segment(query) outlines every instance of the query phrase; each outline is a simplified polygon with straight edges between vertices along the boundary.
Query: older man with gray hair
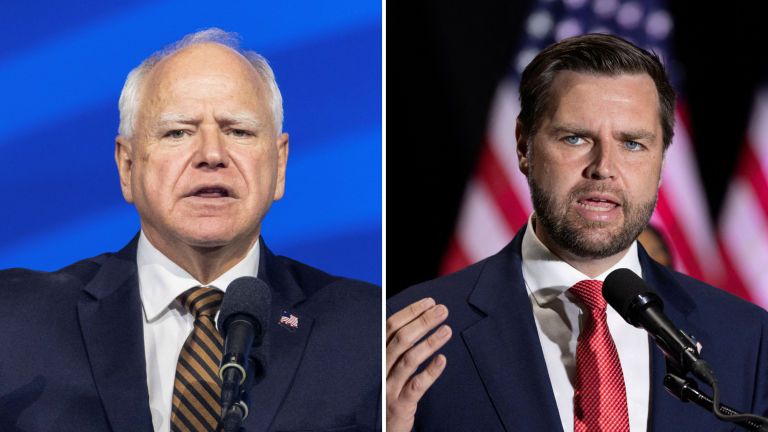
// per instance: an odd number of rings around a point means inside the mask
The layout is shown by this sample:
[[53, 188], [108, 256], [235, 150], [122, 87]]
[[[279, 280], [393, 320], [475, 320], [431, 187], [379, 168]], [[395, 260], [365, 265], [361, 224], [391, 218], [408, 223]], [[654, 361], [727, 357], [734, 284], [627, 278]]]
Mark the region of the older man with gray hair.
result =
[[271, 68], [262, 56], [239, 48], [237, 34], [211, 29], [189, 35], [147, 59], [129, 74], [120, 98], [120, 123], [115, 154], [123, 195], [140, 213], [141, 231], [123, 250], [84, 260], [52, 273], [15, 269], [0, 271], [0, 304], [6, 305], [0, 341], [12, 351], [0, 360], [0, 423], [15, 430], [208, 431], [220, 430], [221, 380], [217, 373], [223, 344], [214, 322], [225, 291], [232, 281], [243, 276], [257, 277], [267, 285], [272, 305], [266, 305], [269, 367], [250, 391], [250, 403], [243, 426], [248, 430], [380, 430], [381, 288], [369, 284], [330, 275], [290, 259], [273, 255], [261, 237], [261, 222], [272, 204], [283, 197], [289, 144], [288, 135], [282, 132], [282, 99]]

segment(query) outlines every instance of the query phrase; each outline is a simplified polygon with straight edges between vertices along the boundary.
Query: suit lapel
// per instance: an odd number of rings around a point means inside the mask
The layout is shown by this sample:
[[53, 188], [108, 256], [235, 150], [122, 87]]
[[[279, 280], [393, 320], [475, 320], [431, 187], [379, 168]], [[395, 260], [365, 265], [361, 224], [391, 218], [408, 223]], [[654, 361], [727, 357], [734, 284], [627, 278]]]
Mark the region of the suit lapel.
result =
[[[271, 287], [273, 296], [268, 333], [270, 346], [267, 373], [263, 381], [254, 386], [251, 392], [250, 413], [244, 425], [247, 430], [268, 430], [288, 393], [301, 360], [313, 325], [313, 318], [296, 311], [295, 306], [306, 298], [295, 279], [270, 251], [261, 238], [260, 245], [260, 260], [258, 277]], [[283, 310], [298, 317], [298, 325], [297, 329], [279, 323]]]
[[[506, 430], [562, 431], [559, 415], [552, 391], [521, 270], [521, 250], [523, 227], [507, 247], [488, 261], [468, 302], [488, 315], [460, 333]], [[664, 390], [663, 379], [666, 374], [665, 357], [659, 348], [651, 346], [651, 391], [649, 431], [672, 430], [711, 430], [712, 424], [707, 416], [693, 416], [681, 415], [681, 409], [701, 410], [690, 402], [684, 405]], [[695, 302], [677, 282], [671, 270], [653, 261], [638, 243], [640, 261], [646, 282], [656, 289], [664, 302], [664, 312], [675, 325], [702, 340], [707, 340], [709, 336], [707, 330], [695, 324], [697, 314]], [[724, 423], [723, 430], [730, 430], [733, 426]], [[517, 375], [511, 371], [527, 371]]]
[[506, 430], [547, 431], [563, 431], [537, 332], [530, 302], [522, 275], [521, 247], [525, 225], [509, 245], [499, 253], [488, 260], [469, 299], [469, 303], [488, 315], [460, 333], [469, 351], [490, 398]]
[[142, 323], [142, 314], [136, 263], [137, 236], [119, 252], [109, 257], [96, 275], [83, 289], [89, 296], [78, 303], [78, 313], [83, 336], [95, 383], [111, 428], [115, 432], [123, 431], [152, 430], [152, 426], [147, 385], [145, 356]]

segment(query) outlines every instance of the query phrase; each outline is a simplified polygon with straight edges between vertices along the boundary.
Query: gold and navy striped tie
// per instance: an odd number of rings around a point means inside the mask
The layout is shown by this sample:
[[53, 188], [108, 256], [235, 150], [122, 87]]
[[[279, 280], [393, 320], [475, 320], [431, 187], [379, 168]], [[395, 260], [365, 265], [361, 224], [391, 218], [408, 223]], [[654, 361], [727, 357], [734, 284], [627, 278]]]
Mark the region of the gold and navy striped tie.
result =
[[194, 329], [185, 342], [178, 360], [174, 386], [171, 422], [171, 431], [187, 432], [214, 431], [218, 430], [220, 415], [220, 397], [221, 381], [218, 375], [219, 364], [222, 353], [222, 339], [215, 327], [214, 320], [223, 298], [223, 292], [212, 288], [196, 287], [185, 292], [177, 298], [188, 312], [195, 316]]

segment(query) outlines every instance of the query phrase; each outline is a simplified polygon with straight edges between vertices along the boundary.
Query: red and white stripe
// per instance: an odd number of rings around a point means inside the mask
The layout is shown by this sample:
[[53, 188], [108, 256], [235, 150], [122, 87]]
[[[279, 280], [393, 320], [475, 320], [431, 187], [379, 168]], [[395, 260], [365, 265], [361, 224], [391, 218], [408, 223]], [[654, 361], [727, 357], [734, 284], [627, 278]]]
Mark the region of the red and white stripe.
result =
[[[511, 79], [505, 79], [498, 88], [490, 113], [486, 140], [481, 151], [475, 173], [466, 187], [454, 234], [443, 261], [440, 274], [451, 273], [498, 252], [527, 221], [528, 217], [533, 210], [526, 177], [519, 171], [516, 149], [515, 124], [520, 109], [518, 99], [518, 83]], [[676, 269], [699, 279], [719, 286], [724, 281], [724, 267], [720, 259], [705, 196], [701, 185], [689, 131], [685, 106], [682, 102], [676, 111], [677, 124], [674, 141], [667, 153], [657, 208], [651, 222], [666, 238]]]
[[454, 272], [496, 253], [507, 244], [527, 221], [528, 215], [533, 211], [526, 177], [519, 171], [516, 150], [515, 125], [520, 109], [518, 98], [518, 85], [513, 79], [505, 79], [500, 84], [496, 92], [490, 112], [486, 140], [482, 147], [475, 172], [466, 187], [454, 234], [444, 257], [440, 271], [440, 275]]
[[679, 101], [676, 111], [676, 123], [674, 140], [668, 150], [656, 209], [651, 219], [651, 225], [662, 233], [669, 248], [675, 269], [690, 276], [716, 286], [722, 286], [725, 280], [724, 267], [718, 250], [714, 227], [711, 221], [705, 193], [701, 183], [689, 127], [690, 123], [685, 102]]
[[719, 220], [719, 243], [725, 262], [728, 279], [725, 289], [763, 306], [768, 309], [768, 280], [765, 276], [765, 271], [768, 267], [768, 88], [764, 88], [757, 94], [745, 141], [734, 175], [725, 198]]

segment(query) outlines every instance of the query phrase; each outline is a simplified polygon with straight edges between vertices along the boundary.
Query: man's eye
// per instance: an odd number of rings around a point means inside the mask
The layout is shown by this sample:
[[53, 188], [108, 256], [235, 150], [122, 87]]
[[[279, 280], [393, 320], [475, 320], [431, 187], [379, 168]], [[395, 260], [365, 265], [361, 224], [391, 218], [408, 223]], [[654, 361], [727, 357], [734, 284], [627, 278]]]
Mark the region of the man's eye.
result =
[[625, 146], [630, 150], [636, 150], [640, 149], [641, 145], [638, 143], [630, 141], [626, 141], [628, 142], [625, 142]]
[[576, 145], [581, 143], [582, 139], [582, 138], [575, 136], [565, 137], [566, 142], [572, 145]]
[[174, 130], [169, 133], [169, 136], [173, 137], [171, 138], [179, 139], [184, 137], [184, 131], [182, 130]]
[[232, 134], [236, 137], [244, 137], [248, 135], [248, 133], [247, 132], [243, 130], [238, 130], [236, 129], [232, 131]]

